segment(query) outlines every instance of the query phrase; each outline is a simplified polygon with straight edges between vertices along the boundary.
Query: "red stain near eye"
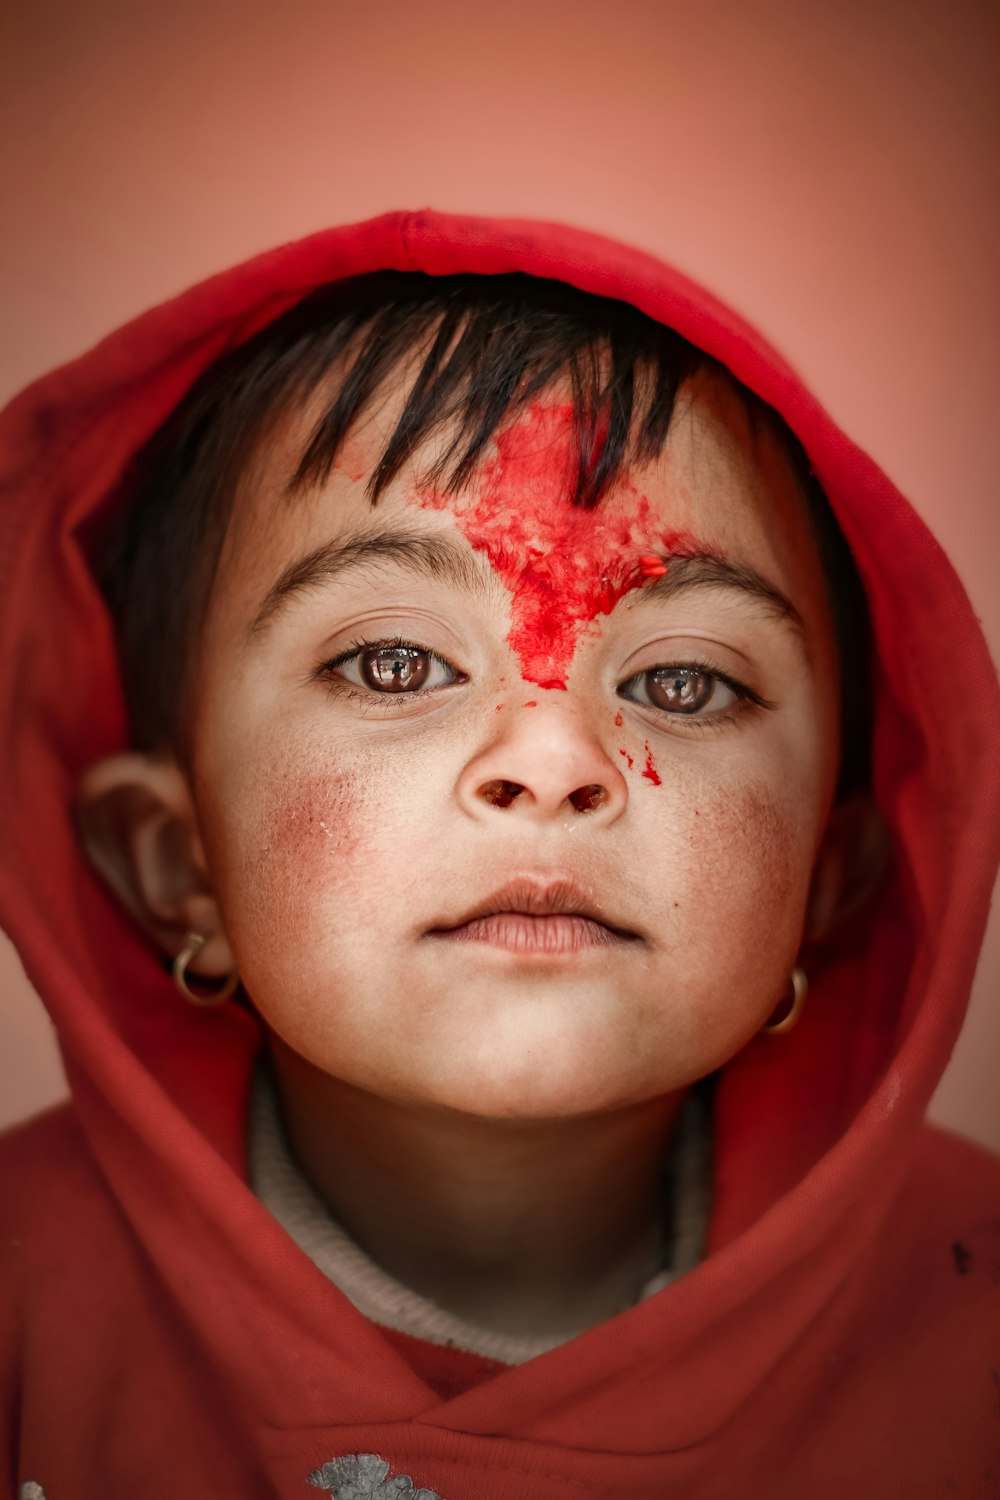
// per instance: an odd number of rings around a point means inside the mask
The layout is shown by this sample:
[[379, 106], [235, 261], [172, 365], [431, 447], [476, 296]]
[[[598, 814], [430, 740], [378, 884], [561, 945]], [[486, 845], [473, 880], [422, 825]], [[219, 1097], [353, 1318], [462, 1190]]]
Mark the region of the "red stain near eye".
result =
[[567, 672], [581, 632], [599, 615], [609, 614], [624, 594], [664, 576], [668, 566], [661, 556], [647, 552], [635, 559], [636, 548], [658, 542], [664, 552], [679, 555], [710, 551], [686, 532], [655, 532], [649, 502], [625, 481], [620, 488], [636, 497], [631, 516], [577, 508], [567, 500], [576, 479], [572, 405], [533, 403], [525, 415], [495, 438], [497, 455], [482, 464], [474, 499], [421, 490], [418, 503], [429, 508], [451, 510], [472, 548], [485, 553], [512, 595], [512, 624], [507, 640], [521, 662], [523, 678], [547, 690], [565, 690]]
[[619, 754], [626, 759], [628, 768], [632, 769], [634, 765], [634, 761], [630, 754], [623, 748], [619, 748]]
[[662, 781], [655, 767], [651, 751], [647, 740], [644, 744], [646, 752], [646, 760], [645, 767], [641, 773], [643, 777], [655, 785], [661, 785]]

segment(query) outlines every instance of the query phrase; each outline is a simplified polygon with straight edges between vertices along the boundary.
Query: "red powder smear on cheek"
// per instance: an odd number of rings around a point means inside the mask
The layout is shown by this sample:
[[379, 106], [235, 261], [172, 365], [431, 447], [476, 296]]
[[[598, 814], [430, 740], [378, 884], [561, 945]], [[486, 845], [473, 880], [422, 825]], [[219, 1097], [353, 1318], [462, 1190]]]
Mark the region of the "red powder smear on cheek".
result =
[[641, 774], [646, 779], [655, 785], [661, 785], [662, 781], [654, 765], [652, 754], [647, 740], [644, 744], [646, 752], [646, 760], [645, 767]]
[[634, 765], [634, 761], [630, 754], [623, 748], [619, 748], [619, 754], [626, 759], [628, 768], [632, 769]]
[[537, 702], [534, 700], [529, 700], [522, 705], [526, 708], [532, 708], [537, 706]]
[[[662, 559], [648, 553], [636, 560], [629, 555], [651, 542], [651, 507], [645, 496], [637, 495], [633, 515], [575, 508], [568, 501], [576, 475], [571, 405], [534, 403], [524, 417], [496, 437], [496, 457], [482, 464], [477, 498], [465, 500], [444, 494], [421, 492], [418, 503], [430, 508], [451, 510], [472, 548], [485, 553], [514, 598], [508, 642], [520, 660], [524, 679], [547, 689], [565, 689], [567, 672], [581, 631], [600, 614], [609, 614], [624, 594], [667, 571]], [[705, 551], [687, 532], [658, 532], [656, 538], [666, 553]]]
[[623, 723], [623, 717], [620, 711], [615, 715], [614, 722], [615, 727], [622, 727]]

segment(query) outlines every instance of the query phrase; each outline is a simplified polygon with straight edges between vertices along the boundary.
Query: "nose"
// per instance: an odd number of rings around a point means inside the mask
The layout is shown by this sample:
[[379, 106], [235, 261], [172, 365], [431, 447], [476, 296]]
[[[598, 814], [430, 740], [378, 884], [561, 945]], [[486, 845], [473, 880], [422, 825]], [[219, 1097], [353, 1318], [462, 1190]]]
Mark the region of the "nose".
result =
[[568, 703], [540, 702], [536, 708], [513, 708], [503, 729], [464, 768], [456, 791], [464, 810], [474, 817], [513, 816], [534, 821], [571, 820], [584, 816], [612, 823], [626, 809], [628, 790], [623, 774], [612, 761], [594, 731]]

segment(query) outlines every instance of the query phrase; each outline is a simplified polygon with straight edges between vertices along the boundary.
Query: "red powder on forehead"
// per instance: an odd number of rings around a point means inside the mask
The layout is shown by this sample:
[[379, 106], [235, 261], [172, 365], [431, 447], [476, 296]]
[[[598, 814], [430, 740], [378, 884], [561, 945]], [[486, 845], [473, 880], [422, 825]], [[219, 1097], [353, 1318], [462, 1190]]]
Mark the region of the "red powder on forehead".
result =
[[664, 559], [648, 551], [651, 542], [670, 554], [710, 551], [688, 534], [655, 529], [648, 500], [626, 484], [621, 487], [635, 497], [630, 515], [573, 507], [568, 498], [576, 479], [572, 407], [568, 404], [533, 404], [526, 415], [496, 438], [496, 456], [482, 464], [475, 500], [421, 491], [420, 504], [437, 509], [451, 509], [471, 546], [486, 555], [513, 596], [509, 643], [520, 660], [524, 679], [548, 689], [565, 689], [567, 672], [580, 634], [598, 615], [609, 614], [624, 594], [668, 571]]

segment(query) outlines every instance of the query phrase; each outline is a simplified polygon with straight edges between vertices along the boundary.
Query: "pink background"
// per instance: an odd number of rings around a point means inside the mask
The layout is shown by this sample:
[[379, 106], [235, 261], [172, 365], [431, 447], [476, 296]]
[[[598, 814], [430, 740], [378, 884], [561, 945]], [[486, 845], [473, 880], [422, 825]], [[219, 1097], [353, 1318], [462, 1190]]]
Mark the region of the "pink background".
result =
[[[0, 196], [7, 221], [0, 250], [0, 400], [150, 304], [253, 252], [320, 228], [402, 206], [554, 218], [606, 232], [653, 251], [703, 281], [769, 334], [845, 428], [882, 464], [938, 534], [964, 581], [998, 658], [1000, 606], [996, 583], [1000, 528], [995, 482], [1000, 382], [997, 331], [1000, 238], [994, 181], [998, 145], [997, 13], [971, 0], [814, 4], [645, 0], [515, 0], [489, 8], [464, 0], [367, 0], [363, 3], [183, 0], [153, 7], [123, 0], [14, 0], [0, 40]], [[933, 1105], [933, 1117], [1000, 1149], [999, 921], [993, 918], [965, 1032]], [[49, 1025], [10, 948], [0, 938], [0, 1124], [40, 1108], [64, 1091]], [[964, 689], [959, 663], [952, 684], [927, 684], [943, 701]]]

